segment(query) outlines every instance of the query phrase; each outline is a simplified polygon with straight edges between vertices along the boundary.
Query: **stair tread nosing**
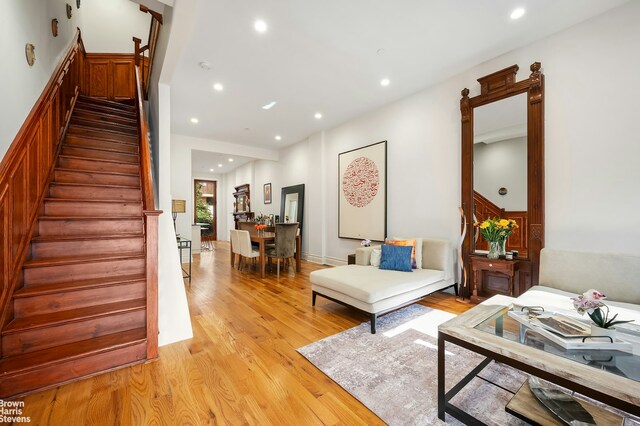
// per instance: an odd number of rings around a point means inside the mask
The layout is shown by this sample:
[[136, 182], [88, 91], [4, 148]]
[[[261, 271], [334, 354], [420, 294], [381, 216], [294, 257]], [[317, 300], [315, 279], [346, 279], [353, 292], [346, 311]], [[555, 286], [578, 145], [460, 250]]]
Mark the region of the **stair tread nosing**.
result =
[[109, 234], [105, 235], [101, 234], [94, 234], [72, 235], [57, 235], [37, 236], [31, 239], [32, 242], [39, 242], [62, 241], [99, 240], [119, 239], [130, 238], [143, 238], [145, 234], [141, 233], [123, 233], [119, 234]]
[[72, 116], [72, 123], [87, 126], [92, 126], [97, 123], [113, 126], [113, 128], [119, 128], [133, 132], [137, 132], [138, 128], [137, 123], [126, 124], [109, 121], [108, 120], [85, 117], [76, 116]]
[[[134, 157], [139, 157], [139, 153], [114, 149], [105, 147], [99, 147], [83, 145], [74, 144], [70, 141], [66, 141], [63, 146], [63, 150], [65, 148], [76, 149], [80, 149], [90, 151], [107, 153], [116, 154], [128, 155]], [[137, 146], [133, 144], [124, 144], [126, 145]], [[94, 158], [99, 158], [97, 157], [91, 157]]]
[[98, 174], [111, 175], [117, 175], [134, 176], [138, 177], [140, 176], [139, 172], [137, 173], [118, 172], [114, 171], [88, 170], [82, 169], [72, 169], [68, 168], [56, 167], [55, 171], [65, 172], [86, 173]]
[[51, 181], [50, 185], [58, 186], [81, 187], [93, 187], [106, 188], [129, 189], [140, 190], [142, 186], [138, 185], [120, 185], [112, 184], [90, 183], [64, 182], [61, 182]]
[[98, 220], [138, 220], [142, 221], [144, 219], [140, 216], [47, 216], [43, 215], [38, 217], [38, 220], [64, 221], [69, 220], [81, 220], [85, 221]]
[[146, 280], [145, 274], [135, 274], [133, 275], [109, 276], [108, 277], [84, 280], [52, 283], [32, 285], [18, 289], [14, 294], [14, 298], [18, 299], [31, 297], [54, 293], [58, 293], [112, 286]]
[[115, 107], [120, 107], [123, 109], [127, 109], [134, 110], [137, 108], [133, 105], [130, 105], [125, 103], [114, 101], [106, 99], [97, 98], [89, 96], [84, 95], [80, 95], [77, 102], [84, 104], [97, 104], [112, 105]]
[[0, 376], [7, 374], [37, 369], [56, 362], [62, 359], [66, 360], [84, 357], [99, 353], [116, 349], [144, 342], [146, 339], [146, 328], [139, 328], [106, 335], [94, 338], [18, 355], [16, 355], [0, 360]]
[[115, 254], [105, 254], [85, 256], [79, 256], [56, 258], [48, 258], [30, 259], [26, 261], [23, 266], [24, 269], [52, 266], [68, 265], [95, 262], [102, 262], [118, 260], [126, 260], [136, 258], [145, 258], [145, 252], [122, 252]]
[[94, 203], [106, 203], [123, 204], [121, 203], [128, 204], [142, 204], [142, 200], [133, 200], [111, 199], [99, 199], [77, 198], [66, 198], [46, 197], [43, 201], [49, 202], [53, 201], [54, 202], [71, 202]]
[[140, 145], [136, 142], [132, 142], [124, 140], [114, 139], [110, 139], [105, 137], [101, 137], [92, 135], [83, 135], [67, 133], [65, 139], [81, 140], [88, 139], [97, 141], [101, 141], [126, 145], [134, 146], [138, 147]]
[[61, 158], [73, 159], [75, 160], [90, 161], [106, 163], [112, 163], [130, 165], [135, 165], [138, 163], [113, 159], [109, 159], [93, 157], [87, 157], [70, 155], [61, 153], [58, 157]]
[[88, 319], [109, 316], [115, 314], [144, 309], [146, 309], [146, 299], [131, 300], [79, 308], [75, 309], [13, 319], [2, 331], [3, 336], [20, 332], [69, 323], [87, 320]]
[[85, 125], [75, 122], [70, 122], [69, 125], [69, 129], [74, 129], [92, 131], [99, 133], [103, 133], [115, 135], [137, 139], [137, 131], [133, 132], [125, 131], [120, 131], [113, 129], [104, 128], [100, 128], [94, 127], [90, 125]]

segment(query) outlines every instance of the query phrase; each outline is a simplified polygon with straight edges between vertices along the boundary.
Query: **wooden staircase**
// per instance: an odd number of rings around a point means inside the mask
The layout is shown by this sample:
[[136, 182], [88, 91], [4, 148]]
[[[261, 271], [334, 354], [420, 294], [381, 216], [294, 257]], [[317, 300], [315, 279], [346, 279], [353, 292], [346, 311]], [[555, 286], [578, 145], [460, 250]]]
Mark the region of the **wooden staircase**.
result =
[[142, 192], [138, 109], [134, 105], [79, 96], [76, 103], [33, 233], [27, 259], [23, 265], [21, 281], [10, 302], [11, 316], [1, 333], [0, 398], [19, 395], [157, 357], [156, 349], [149, 350], [147, 332], [150, 324], [158, 318], [148, 318], [148, 279], [145, 218]]

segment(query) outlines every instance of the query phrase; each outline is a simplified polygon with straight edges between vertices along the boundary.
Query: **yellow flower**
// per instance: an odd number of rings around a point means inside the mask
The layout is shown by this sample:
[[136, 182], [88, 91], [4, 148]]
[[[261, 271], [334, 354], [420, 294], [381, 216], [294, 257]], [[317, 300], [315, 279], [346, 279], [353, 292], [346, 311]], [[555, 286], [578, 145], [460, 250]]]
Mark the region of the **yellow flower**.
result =
[[480, 226], [481, 229], [485, 229], [489, 227], [490, 225], [491, 224], [487, 221], [484, 221]]
[[504, 219], [500, 219], [498, 223], [499, 226], [503, 228], [506, 228], [509, 224], [509, 220]]

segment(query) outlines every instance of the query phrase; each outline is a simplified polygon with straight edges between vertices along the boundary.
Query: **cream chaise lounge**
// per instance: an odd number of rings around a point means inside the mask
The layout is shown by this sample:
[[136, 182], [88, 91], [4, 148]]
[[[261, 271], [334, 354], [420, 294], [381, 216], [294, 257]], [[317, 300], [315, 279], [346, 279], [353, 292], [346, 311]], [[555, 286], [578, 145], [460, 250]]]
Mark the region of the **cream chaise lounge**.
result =
[[356, 264], [314, 271], [310, 275], [312, 286], [312, 305], [315, 306], [316, 296], [319, 295], [336, 302], [357, 308], [369, 314], [371, 319], [371, 332], [375, 334], [377, 316], [386, 313], [415, 302], [425, 296], [436, 291], [453, 286], [457, 295], [457, 288], [453, 274], [453, 251], [448, 241], [429, 239], [422, 239], [422, 268], [407, 272], [384, 270], [370, 265], [371, 252], [375, 247], [357, 248], [356, 253]]

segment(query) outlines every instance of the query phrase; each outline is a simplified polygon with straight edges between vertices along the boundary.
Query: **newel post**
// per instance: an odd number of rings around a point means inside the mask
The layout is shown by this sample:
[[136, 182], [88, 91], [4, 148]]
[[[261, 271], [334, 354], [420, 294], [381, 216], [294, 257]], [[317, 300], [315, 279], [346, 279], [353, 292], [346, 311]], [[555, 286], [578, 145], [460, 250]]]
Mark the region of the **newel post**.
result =
[[133, 37], [133, 41], [135, 46], [134, 49], [134, 58], [135, 64], [136, 66], [140, 65], [140, 49], [141, 39], [137, 38], [138, 37]]
[[147, 333], [147, 361], [157, 359], [158, 357], [158, 216], [163, 212], [158, 210], [144, 211], [145, 220], [146, 282], [146, 305], [147, 317], [146, 321]]

